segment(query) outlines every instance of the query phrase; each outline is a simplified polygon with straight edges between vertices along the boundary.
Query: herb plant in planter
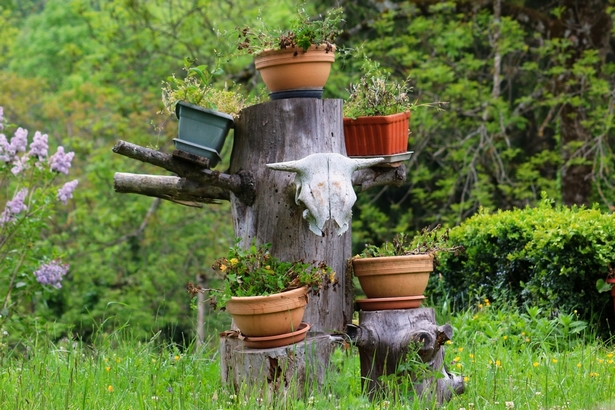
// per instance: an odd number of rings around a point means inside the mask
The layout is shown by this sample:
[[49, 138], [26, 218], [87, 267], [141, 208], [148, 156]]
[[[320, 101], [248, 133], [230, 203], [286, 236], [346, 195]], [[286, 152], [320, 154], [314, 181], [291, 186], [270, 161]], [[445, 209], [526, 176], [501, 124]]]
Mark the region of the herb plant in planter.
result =
[[426, 104], [418, 104], [409, 97], [412, 90], [407, 81], [395, 81], [378, 69], [378, 64], [368, 60], [364, 65], [366, 72], [357, 83], [351, 85], [349, 89], [349, 96], [343, 107], [345, 144], [348, 156], [372, 156], [391, 155], [405, 153], [408, 147], [408, 139], [410, 112], [418, 106], [435, 106], [439, 107], [441, 103]]
[[308, 263], [301, 261], [282, 261], [269, 254], [270, 244], [259, 245], [253, 244], [247, 249], [243, 249], [236, 244], [229, 249], [228, 257], [217, 259], [212, 267], [223, 279], [223, 287], [208, 290], [213, 302], [219, 308], [225, 308], [232, 316], [235, 323], [248, 342], [257, 338], [302, 333], [303, 339], [309, 327], [301, 323], [308, 299], [308, 291], [317, 292], [324, 286], [335, 281], [334, 274], [328, 266], [323, 263]]
[[238, 92], [227, 89], [215, 89], [211, 83], [214, 75], [218, 74], [222, 71], [218, 69], [209, 72], [204, 65], [191, 67], [192, 61], [186, 58], [183, 69], [187, 72], [186, 78], [178, 78], [174, 74], [162, 82], [162, 100], [167, 113], [176, 114], [179, 120], [178, 131], [178, 138], [174, 139], [175, 148], [208, 158], [210, 167], [214, 167], [220, 161], [220, 154], [229, 130], [233, 127], [234, 119], [247, 104], [247, 99]]
[[263, 25], [257, 29], [249, 27], [239, 28], [238, 51], [254, 55], [255, 65], [270, 92], [271, 99], [304, 97], [321, 98], [324, 86], [329, 76], [331, 66], [334, 61], [335, 44], [333, 44], [340, 31], [339, 26], [343, 21], [342, 16], [343, 8], [332, 9], [318, 19], [310, 19], [304, 9], [299, 8], [295, 19], [291, 21], [289, 29], [270, 28]]
[[352, 259], [353, 271], [368, 299], [358, 300], [359, 306], [364, 310], [381, 310], [418, 307], [424, 298], [423, 294], [427, 286], [430, 274], [433, 270], [435, 255], [439, 252], [463, 252], [463, 246], [449, 244], [448, 230], [444, 230], [438, 225], [432, 230], [425, 228], [416, 236], [412, 238], [403, 233], [396, 235], [392, 242], [387, 242], [379, 247], [368, 244], [363, 252]]

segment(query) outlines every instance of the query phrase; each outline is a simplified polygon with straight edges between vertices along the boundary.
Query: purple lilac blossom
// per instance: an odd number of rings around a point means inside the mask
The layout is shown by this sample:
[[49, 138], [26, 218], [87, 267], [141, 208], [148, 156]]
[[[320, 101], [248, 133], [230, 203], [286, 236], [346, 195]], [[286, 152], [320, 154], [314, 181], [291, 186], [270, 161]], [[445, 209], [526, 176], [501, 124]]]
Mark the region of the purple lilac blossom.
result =
[[36, 156], [40, 159], [47, 157], [48, 153], [48, 134], [42, 134], [37, 130], [34, 136], [32, 142], [30, 145], [30, 149], [29, 156]]
[[13, 221], [16, 215], [22, 211], [26, 211], [28, 209], [24, 202], [28, 192], [28, 188], [23, 188], [16, 193], [12, 200], [7, 202], [4, 210], [0, 216], [0, 226], [2, 226], [9, 222]]
[[74, 157], [74, 152], [65, 153], [63, 146], [59, 146], [57, 152], [49, 158], [50, 166], [51, 171], [55, 171], [67, 174], [71, 165], [72, 160]]
[[0, 161], [7, 162], [8, 162], [12, 159], [9, 155], [10, 145], [5, 135], [4, 134], [0, 134]]
[[58, 191], [57, 195], [57, 199], [63, 203], [65, 205], [67, 204], [67, 200], [73, 197], [73, 192], [78, 184], [78, 180], [74, 180], [64, 184]]
[[16, 176], [20, 174], [27, 166], [27, 163], [29, 158], [27, 154], [24, 154], [22, 157], [16, 156], [13, 162], [13, 167], [11, 168], [11, 172]]
[[40, 265], [39, 269], [34, 272], [35, 277], [38, 282], [44, 285], [49, 285], [59, 290], [62, 287], [61, 282], [64, 276], [67, 272], [69, 268], [69, 264], [61, 264], [58, 260], [54, 260], [48, 263], [44, 263]]
[[27, 135], [28, 131], [20, 127], [16, 131], [10, 142], [10, 149], [13, 156], [18, 152], [25, 152], [27, 147]]

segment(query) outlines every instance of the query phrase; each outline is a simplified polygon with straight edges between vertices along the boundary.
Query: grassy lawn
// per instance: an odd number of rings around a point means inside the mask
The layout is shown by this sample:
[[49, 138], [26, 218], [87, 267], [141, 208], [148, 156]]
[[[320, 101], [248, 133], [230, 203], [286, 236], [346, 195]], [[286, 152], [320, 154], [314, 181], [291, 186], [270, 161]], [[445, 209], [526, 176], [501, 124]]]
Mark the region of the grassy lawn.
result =
[[[409, 385], [402, 380], [400, 387], [392, 388], [389, 399], [371, 403], [361, 392], [358, 351], [354, 347], [336, 351], [332, 359], [332, 369], [321, 392], [307, 392], [306, 397], [295, 401], [271, 403], [264, 400], [258, 392], [230, 392], [221, 386], [216, 340], [198, 350], [194, 344], [183, 350], [160, 343], [155, 335], [148, 343], [133, 342], [122, 330], [110, 335], [100, 335], [93, 344], [68, 341], [51, 344], [40, 339], [26, 342], [26, 348], [12, 349], [4, 344], [0, 349], [0, 409], [264, 409], [275, 408], [356, 409], [423, 409], [436, 407], [433, 403], [423, 402], [403, 389]], [[441, 315], [440, 322], [449, 321], [455, 329], [453, 341], [446, 345], [446, 362], [450, 370], [465, 377], [467, 391], [441, 407], [447, 409], [607, 409], [615, 403], [615, 347], [608, 341], [599, 340], [573, 313], [554, 317], [545, 315], [538, 309], [517, 310], [483, 301], [456, 315]]]

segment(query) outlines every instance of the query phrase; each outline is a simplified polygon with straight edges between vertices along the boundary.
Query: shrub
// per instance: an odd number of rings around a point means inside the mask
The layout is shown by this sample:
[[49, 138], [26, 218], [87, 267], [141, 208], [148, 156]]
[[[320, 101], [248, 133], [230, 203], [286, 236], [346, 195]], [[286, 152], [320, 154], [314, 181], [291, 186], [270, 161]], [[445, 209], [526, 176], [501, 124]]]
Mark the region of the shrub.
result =
[[441, 279], [437, 291], [432, 287], [432, 291], [445, 293], [452, 302], [459, 302], [464, 298], [475, 296], [497, 297], [508, 292], [520, 303], [568, 312], [576, 310], [587, 319], [592, 313], [601, 311], [609, 300], [608, 295], [597, 291], [596, 282], [607, 277], [615, 266], [615, 216], [603, 213], [596, 208], [555, 206], [545, 197], [537, 207], [492, 213], [483, 210], [449, 232], [452, 243], [462, 244], [467, 248], [464, 254], [443, 254], [440, 265], [436, 270]]

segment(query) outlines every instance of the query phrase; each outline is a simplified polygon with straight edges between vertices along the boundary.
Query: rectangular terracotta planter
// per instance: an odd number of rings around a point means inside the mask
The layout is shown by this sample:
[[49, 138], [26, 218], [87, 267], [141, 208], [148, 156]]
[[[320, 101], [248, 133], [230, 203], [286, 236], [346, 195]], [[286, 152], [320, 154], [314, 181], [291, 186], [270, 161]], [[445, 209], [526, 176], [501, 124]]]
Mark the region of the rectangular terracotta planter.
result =
[[355, 119], [347, 118], [343, 119], [346, 150], [348, 156], [361, 156], [390, 155], [407, 152], [408, 142], [409, 124], [410, 112], [405, 112], [386, 116], [359, 117]]

